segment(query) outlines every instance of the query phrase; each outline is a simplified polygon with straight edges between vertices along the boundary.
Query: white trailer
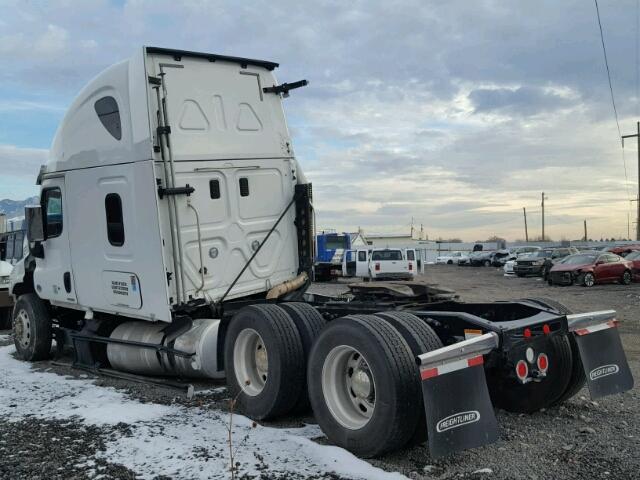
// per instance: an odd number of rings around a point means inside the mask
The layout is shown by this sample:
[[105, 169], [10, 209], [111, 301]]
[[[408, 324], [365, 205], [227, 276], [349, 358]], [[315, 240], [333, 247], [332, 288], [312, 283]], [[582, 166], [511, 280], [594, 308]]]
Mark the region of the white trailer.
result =
[[[332, 442], [363, 456], [377, 456], [427, 436], [433, 456], [488, 443], [498, 438], [492, 404], [514, 411], [534, 411], [566, 400], [586, 382], [594, 397], [626, 390], [633, 384], [611, 311], [573, 315], [552, 301], [534, 299], [512, 302], [470, 304], [455, 301], [452, 293], [414, 281], [363, 284], [339, 299], [306, 294], [313, 258], [312, 190], [295, 158], [282, 107], [282, 98], [307, 81], [278, 85], [274, 76], [275, 62], [147, 47], [128, 60], [111, 67], [92, 80], [71, 105], [54, 139], [49, 160], [39, 173], [40, 205], [25, 208], [29, 253], [11, 272], [10, 294], [16, 299], [11, 322], [18, 356], [30, 362], [49, 358], [52, 342], [74, 348], [74, 365], [99, 371], [116, 369], [143, 375], [224, 377], [242, 412], [256, 419], [266, 419], [312, 408], [319, 425]], [[617, 368], [598, 375], [603, 364]], [[466, 340], [468, 328], [481, 335]]]

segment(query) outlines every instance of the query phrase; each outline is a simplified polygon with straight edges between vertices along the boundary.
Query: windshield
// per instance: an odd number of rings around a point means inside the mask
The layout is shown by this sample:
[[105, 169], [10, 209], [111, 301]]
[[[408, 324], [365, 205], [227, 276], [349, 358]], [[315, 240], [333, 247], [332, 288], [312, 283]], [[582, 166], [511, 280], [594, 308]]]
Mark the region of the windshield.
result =
[[325, 248], [329, 250], [343, 249], [347, 247], [347, 237], [345, 236], [331, 235], [333, 236], [327, 236], [325, 240]]
[[575, 265], [581, 265], [595, 263], [597, 256], [596, 254], [577, 254], [569, 256], [561, 262], [564, 264]]
[[371, 258], [375, 261], [395, 261], [402, 260], [402, 252], [399, 250], [385, 250], [381, 251], [374, 251]]
[[636, 251], [629, 253], [626, 257], [627, 260], [640, 260], [640, 251]]
[[540, 250], [531, 254], [531, 257], [542, 258], [549, 258], [551, 257], [553, 252], [550, 250]]

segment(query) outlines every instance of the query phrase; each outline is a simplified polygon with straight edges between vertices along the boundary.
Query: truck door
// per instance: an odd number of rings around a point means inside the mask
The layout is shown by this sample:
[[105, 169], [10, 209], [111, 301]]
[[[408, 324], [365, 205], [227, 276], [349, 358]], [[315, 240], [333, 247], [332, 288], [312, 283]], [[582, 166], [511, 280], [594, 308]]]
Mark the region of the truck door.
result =
[[349, 267], [349, 263], [355, 263], [354, 257], [356, 253], [354, 250], [345, 250], [342, 262], [342, 277], [346, 277], [350, 276]]
[[66, 210], [65, 189], [64, 177], [44, 180], [41, 195], [45, 239], [43, 243], [44, 257], [37, 259], [34, 275], [34, 282], [37, 293], [41, 298], [59, 302], [76, 303], [76, 295], [71, 265], [71, 259], [69, 239], [69, 231], [71, 222], [65, 220], [64, 214]]
[[356, 277], [369, 278], [368, 257], [368, 251], [365, 249], [358, 249], [356, 257]]
[[413, 275], [417, 274], [417, 270], [416, 251], [415, 249], [407, 249], [406, 252], [406, 256], [408, 263], [408, 269], [409, 273]]

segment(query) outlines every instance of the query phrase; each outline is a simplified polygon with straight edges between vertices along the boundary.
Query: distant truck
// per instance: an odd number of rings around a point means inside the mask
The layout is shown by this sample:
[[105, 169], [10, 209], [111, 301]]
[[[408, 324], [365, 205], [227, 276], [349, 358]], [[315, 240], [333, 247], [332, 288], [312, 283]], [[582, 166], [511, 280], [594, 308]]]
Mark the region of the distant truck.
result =
[[413, 280], [417, 272], [417, 262], [415, 249], [374, 248], [369, 250], [365, 249], [351, 250], [346, 252], [344, 256], [342, 272], [343, 276], [348, 277], [359, 277], [368, 280]]
[[349, 233], [327, 233], [323, 232], [316, 235], [316, 252], [314, 264], [314, 280], [319, 281], [327, 281], [343, 275], [342, 266], [344, 257], [347, 250], [351, 249], [351, 237]]
[[10, 277], [14, 265], [20, 261], [24, 256], [25, 252], [25, 247], [28, 251], [28, 246], [25, 242], [25, 234], [24, 230], [16, 230], [0, 234], [0, 330], [11, 328], [11, 315], [14, 303], [13, 298], [9, 293]]

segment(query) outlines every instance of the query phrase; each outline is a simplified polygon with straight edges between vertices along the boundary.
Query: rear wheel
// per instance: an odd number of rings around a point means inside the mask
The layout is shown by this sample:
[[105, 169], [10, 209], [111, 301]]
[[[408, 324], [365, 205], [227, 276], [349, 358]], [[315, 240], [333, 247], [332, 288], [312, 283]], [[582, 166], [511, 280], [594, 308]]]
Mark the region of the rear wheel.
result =
[[448, 260], [447, 263], [448, 264], [450, 265], [454, 263], [453, 262], [452, 260]]
[[13, 311], [13, 331], [14, 341], [18, 355], [22, 360], [33, 361], [43, 360], [49, 357], [52, 343], [51, 320], [45, 304], [35, 293], [30, 293], [19, 296]]
[[491, 261], [489, 260], [485, 260], [484, 262], [484, 266], [486, 267], [490, 267], [491, 265]]
[[299, 400], [304, 383], [304, 354], [300, 335], [292, 318], [282, 309], [275, 305], [252, 305], [242, 309], [232, 318], [226, 334], [224, 355], [226, 378], [232, 397], [237, 399], [240, 410], [250, 417], [261, 420], [283, 415], [292, 410]]
[[384, 320], [372, 315], [351, 315], [330, 322], [320, 335], [312, 349], [308, 371], [309, 393], [315, 416], [322, 430], [331, 442], [364, 457], [373, 457], [401, 447], [410, 439], [420, 418], [420, 404], [415, 400], [421, 396], [419, 383], [416, 379], [416, 367], [411, 350], [399, 332]]
[[301, 368], [304, 373], [303, 384], [299, 399], [293, 411], [300, 413], [310, 410], [310, 405], [307, 388], [307, 379], [306, 375], [308, 358], [313, 344], [327, 322], [316, 309], [305, 303], [300, 303], [288, 302], [277, 305], [286, 311], [294, 322], [300, 336], [303, 351], [303, 355]]
[[[442, 342], [435, 332], [431, 327], [418, 317], [408, 312], [392, 311], [376, 313], [375, 315], [389, 322], [403, 337], [411, 349], [414, 358], [419, 355], [443, 347]], [[421, 417], [412, 436], [408, 442], [409, 445], [415, 445], [424, 442], [427, 437], [425, 412], [423, 404], [423, 399], [421, 395], [420, 399]], [[421, 380], [419, 370], [416, 368], [416, 382], [421, 389]]]
[[[581, 361], [580, 353], [574, 335], [570, 333], [567, 338], [570, 344], [572, 360], [571, 367], [571, 375], [567, 386], [565, 390], [559, 398], [552, 403], [555, 405], [560, 404], [577, 394], [584, 386], [586, 382], [586, 378], [583, 365]], [[561, 303], [551, 299], [545, 298], [534, 298], [529, 300], [531, 300], [542, 305], [553, 309], [562, 314], [568, 315], [573, 313], [573, 311]]]
[[632, 275], [630, 271], [629, 270], [625, 270], [622, 277], [621, 282], [624, 285], [630, 285], [632, 281]]
[[569, 340], [565, 337], [553, 337], [538, 351], [534, 351], [534, 357], [542, 353], [546, 354], [549, 367], [545, 378], [539, 382], [532, 381], [525, 384], [520, 383], [515, 376], [515, 365], [510, 366], [508, 370], [492, 370], [487, 377], [493, 404], [498, 407], [508, 411], [520, 413], [531, 413], [554, 404], [563, 394], [567, 388], [571, 374], [572, 354]]

